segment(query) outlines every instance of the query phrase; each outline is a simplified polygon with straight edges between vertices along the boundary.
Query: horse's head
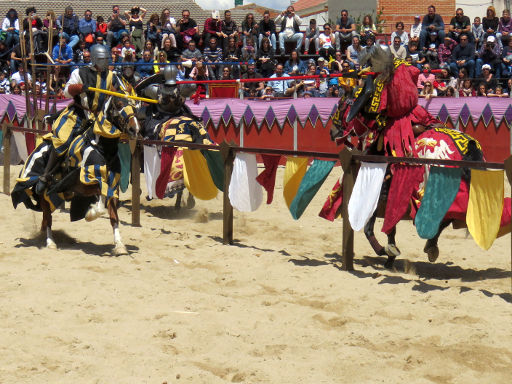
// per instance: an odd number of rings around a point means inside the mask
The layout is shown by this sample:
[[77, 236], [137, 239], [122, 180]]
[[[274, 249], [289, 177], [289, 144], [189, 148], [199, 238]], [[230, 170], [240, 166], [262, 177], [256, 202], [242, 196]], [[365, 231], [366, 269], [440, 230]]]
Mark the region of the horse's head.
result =
[[112, 97], [107, 103], [106, 115], [111, 124], [123, 132], [128, 134], [131, 136], [135, 136], [139, 133], [140, 127], [136, 114], [136, 110], [140, 107], [140, 102], [136, 102], [133, 100], [116, 97]]

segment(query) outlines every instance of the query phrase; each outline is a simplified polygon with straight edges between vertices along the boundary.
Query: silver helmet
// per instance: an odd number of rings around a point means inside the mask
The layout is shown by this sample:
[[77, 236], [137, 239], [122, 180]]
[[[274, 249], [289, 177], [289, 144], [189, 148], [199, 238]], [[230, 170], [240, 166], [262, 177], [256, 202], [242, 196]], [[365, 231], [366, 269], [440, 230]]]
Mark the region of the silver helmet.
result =
[[101, 72], [105, 71], [108, 67], [110, 59], [110, 55], [108, 49], [103, 45], [99, 44], [95, 44], [90, 48], [91, 60], [91, 64], [98, 69], [97, 70]]
[[178, 73], [178, 68], [174, 65], [166, 65], [163, 71], [165, 81], [164, 85], [176, 85], [176, 80]]

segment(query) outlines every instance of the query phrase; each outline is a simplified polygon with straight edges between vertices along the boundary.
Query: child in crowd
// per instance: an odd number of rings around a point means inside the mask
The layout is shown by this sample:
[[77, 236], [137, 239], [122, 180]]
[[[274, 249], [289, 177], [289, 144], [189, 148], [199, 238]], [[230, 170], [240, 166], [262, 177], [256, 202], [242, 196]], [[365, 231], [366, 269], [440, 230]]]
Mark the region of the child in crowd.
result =
[[483, 40], [484, 32], [480, 17], [475, 17], [474, 20], [472, 27], [472, 32], [474, 39], [475, 50], [477, 51], [480, 49], [481, 43]]
[[108, 24], [107, 24], [102, 16], [97, 16], [97, 20], [96, 35], [97, 37], [100, 36], [104, 39], [106, 39], [107, 35], [108, 28]]
[[10, 86], [9, 81], [6, 76], [6, 74], [4, 71], [0, 71], [0, 93], [3, 94], [9, 94], [10, 92]]
[[459, 91], [459, 97], [472, 97], [476, 96], [476, 93], [472, 86], [472, 83], [470, 79], [465, 79], [464, 78], [462, 87]]
[[124, 57], [130, 56], [135, 56], [135, 48], [131, 43], [130, 39], [129, 38], [125, 38], [123, 41], [123, 47], [121, 51], [121, 57], [126, 58]]

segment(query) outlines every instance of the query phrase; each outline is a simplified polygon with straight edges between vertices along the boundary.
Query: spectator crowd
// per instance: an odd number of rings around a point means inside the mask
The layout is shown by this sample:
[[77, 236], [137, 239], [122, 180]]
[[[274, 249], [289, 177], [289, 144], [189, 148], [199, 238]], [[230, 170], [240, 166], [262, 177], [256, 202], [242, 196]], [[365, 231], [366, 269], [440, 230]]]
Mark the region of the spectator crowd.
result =
[[[239, 26], [227, 9], [222, 16], [214, 10], [201, 29], [187, 9], [174, 16], [167, 7], [159, 14], [148, 15], [146, 9], [137, 6], [125, 11], [115, 4], [109, 17], [94, 14], [89, 10], [79, 17], [69, 5], [63, 12], [50, 10], [40, 16], [34, 7], [27, 8], [21, 17], [15, 9], [10, 9], [3, 20], [0, 35], [0, 93], [22, 94], [25, 89], [32, 91], [32, 80], [39, 95], [49, 93], [59, 98], [63, 97], [63, 88], [73, 68], [90, 63], [90, 47], [95, 44], [106, 45], [111, 53], [111, 69], [122, 74], [122, 63], [132, 63], [142, 79], [157, 73], [165, 63], [191, 62], [192, 66], [179, 64], [178, 80], [213, 80], [270, 78], [266, 81], [241, 82], [243, 96], [266, 100], [278, 97], [337, 97], [354, 89], [358, 82], [359, 58], [372, 45], [379, 44], [390, 51], [394, 57], [408, 62], [421, 70], [417, 86], [420, 97], [430, 98], [435, 96], [468, 97], [473, 96], [506, 97], [512, 94], [512, 22], [510, 11], [505, 9], [499, 18], [493, 6], [488, 7], [485, 17], [475, 17], [472, 23], [459, 7], [447, 26], [432, 4], [424, 16], [416, 15], [411, 26], [397, 21], [388, 46], [379, 39], [376, 43], [377, 29], [370, 15], [366, 15], [358, 26], [347, 10], [342, 10], [335, 24], [325, 23], [319, 26], [313, 18], [304, 32], [300, 29], [302, 21], [291, 5], [274, 19], [266, 10], [261, 18], [249, 12]], [[32, 47], [35, 60], [40, 63], [51, 61], [67, 65], [53, 67], [48, 85], [44, 66], [34, 73], [24, 73], [23, 57], [28, 57]], [[300, 75], [322, 75], [318, 78], [300, 79]], [[206, 86], [201, 86], [201, 91], [206, 94]], [[31, 34], [34, 46], [29, 44]]]

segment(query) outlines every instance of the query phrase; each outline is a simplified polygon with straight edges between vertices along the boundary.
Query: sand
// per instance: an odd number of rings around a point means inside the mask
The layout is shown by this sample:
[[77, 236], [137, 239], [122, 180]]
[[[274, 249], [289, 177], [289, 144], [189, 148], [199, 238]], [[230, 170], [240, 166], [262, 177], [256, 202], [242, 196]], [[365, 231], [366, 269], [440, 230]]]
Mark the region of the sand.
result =
[[[422, 251], [423, 245], [410, 221], [399, 223], [397, 241], [402, 254], [391, 271], [382, 267], [383, 258], [375, 257], [362, 232], [355, 235], [356, 271], [350, 273], [340, 270], [341, 221], [329, 222], [316, 216], [340, 171], [337, 167], [299, 222], [292, 219], [283, 201], [281, 184], [277, 185], [274, 203], [250, 214], [235, 213], [235, 246], [222, 246], [222, 195], [211, 201], [198, 201], [195, 209], [175, 212], [172, 200], [143, 201], [141, 228], [130, 227], [130, 194], [122, 194], [121, 232], [130, 256], [111, 257], [113, 239], [110, 223], [103, 217], [92, 223], [70, 223], [67, 213], [55, 212], [53, 226], [59, 251], [44, 249], [44, 239], [37, 233], [42, 215], [20, 208], [13, 210], [9, 196], [0, 195], [0, 383], [331, 383], [510, 383], [512, 379], [512, 305], [509, 236], [498, 239], [488, 252], [481, 251], [464, 230], [447, 229], [440, 240], [441, 255], [436, 263], [429, 263]], [[382, 240], [381, 220], [376, 227]]]

